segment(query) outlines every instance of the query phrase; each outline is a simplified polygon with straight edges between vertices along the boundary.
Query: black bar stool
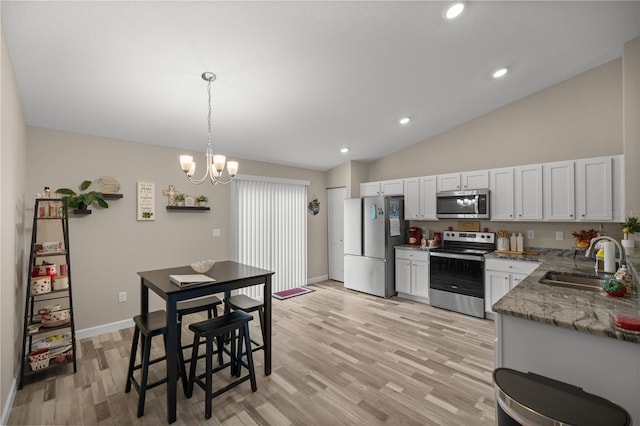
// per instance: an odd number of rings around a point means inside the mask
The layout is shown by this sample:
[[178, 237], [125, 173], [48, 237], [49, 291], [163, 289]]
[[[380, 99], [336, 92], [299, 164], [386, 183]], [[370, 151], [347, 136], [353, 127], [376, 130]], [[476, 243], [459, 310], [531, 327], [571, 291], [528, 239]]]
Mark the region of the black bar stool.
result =
[[238, 294], [224, 299], [225, 304], [232, 310], [235, 311], [240, 310], [249, 313], [256, 311], [258, 311], [261, 330], [263, 339], [261, 344], [251, 339], [252, 347], [252, 352], [259, 350], [264, 350], [264, 304], [260, 301], [249, 297], [243, 294]]
[[[186, 315], [207, 311], [208, 318], [210, 319], [218, 317], [217, 306], [222, 304], [222, 301], [216, 296], [213, 295], [196, 299], [192, 299], [181, 301], [177, 303], [177, 314], [178, 320], [182, 325], [182, 318]], [[182, 346], [181, 345], [182, 351], [193, 347], [193, 342]], [[218, 356], [219, 364], [222, 364], [222, 352], [220, 352]], [[186, 363], [191, 359], [186, 359], [183, 354]], [[204, 354], [199, 358], [204, 358]], [[204, 343], [204, 340], [199, 343]]]
[[[253, 361], [248, 323], [254, 318], [249, 314], [239, 310], [222, 316], [189, 325], [189, 329], [194, 332], [193, 347], [186, 395], [189, 399], [193, 393], [193, 387], [196, 382], [205, 392], [205, 418], [209, 419], [212, 415], [212, 399], [245, 381], [250, 380], [252, 392], [256, 392], [257, 388]], [[236, 376], [236, 380], [213, 392], [213, 374], [230, 366], [232, 376]], [[231, 335], [230, 361], [213, 368], [212, 358], [215, 353], [219, 354], [224, 350], [223, 345], [224, 337]], [[196, 375], [196, 370], [198, 355], [199, 342], [201, 338], [205, 338], [206, 350], [206, 364], [205, 373]], [[248, 369], [248, 374], [241, 378], [242, 365]], [[243, 361], [243, 343], [245, 347], [247, 362]], [[213, 341], [215, 337], [217, 345], [216, 351], [213, 350]], [[236, 329], [238, 333], [236, 338]]]
[[[161, 310], [151, 312], [147, 314], [137, 315], [133, 319], [135, 325], [128, 370], [125, 393], [130, 393], [132, 383], [139, 395], [138, 402], [137, 417], [143, 416], [146, 393], [147, 390], [159, 385], [168, 382], [166, 377], [156, 382], [148, 383], [148, 370], [150, 365], [166, 360], [167, 347], [166, 342], [167, 325], [166, 324], [166, 311]], [[150, 355], [153, 336], [162, 335], [164, 340], [165, 355], [154, 359], [150, 359]], [[182, 351], [178, 350], [178, 371], [183, 382], [183, 386], [186, 387], [187, 383], [186, 373], [184, 369], [184, 362]], [[141, 363], [137, 365], [135, 363], [139, 339], [142, 332], [142, 356]], [[139, 383], [134, 376], [134, 371], [141, 368], [142, 373]]]

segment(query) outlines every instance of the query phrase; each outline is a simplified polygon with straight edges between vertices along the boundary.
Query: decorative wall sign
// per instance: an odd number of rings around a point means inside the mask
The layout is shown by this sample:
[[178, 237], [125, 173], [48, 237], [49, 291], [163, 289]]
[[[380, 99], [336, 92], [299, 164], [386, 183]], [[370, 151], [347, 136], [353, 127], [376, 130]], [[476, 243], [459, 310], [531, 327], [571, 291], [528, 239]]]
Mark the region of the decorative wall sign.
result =
[[151, 182], [137, 182], [137, 220], [142, 221], [155, 220], [155, 184]]

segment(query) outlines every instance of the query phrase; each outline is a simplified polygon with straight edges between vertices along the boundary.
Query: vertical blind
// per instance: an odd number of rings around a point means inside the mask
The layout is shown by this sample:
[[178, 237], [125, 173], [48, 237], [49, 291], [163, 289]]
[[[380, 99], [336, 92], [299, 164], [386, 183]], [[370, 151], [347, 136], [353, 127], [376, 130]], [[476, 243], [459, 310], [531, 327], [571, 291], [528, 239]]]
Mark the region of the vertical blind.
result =
[[[259, 177], [237, 176], [232, 185], [232, 226], [234, 233], [232, 240], [234, 244], [233, 251], [238, 262], [273, 271], [272, 291], [277, 292], [305, 285], [307, 276], [307, 225], [306, 202], [308, 181], [277, 180]], [[263, 285], [240, 289], [240, 292], [255, 298], [263, 298]]]

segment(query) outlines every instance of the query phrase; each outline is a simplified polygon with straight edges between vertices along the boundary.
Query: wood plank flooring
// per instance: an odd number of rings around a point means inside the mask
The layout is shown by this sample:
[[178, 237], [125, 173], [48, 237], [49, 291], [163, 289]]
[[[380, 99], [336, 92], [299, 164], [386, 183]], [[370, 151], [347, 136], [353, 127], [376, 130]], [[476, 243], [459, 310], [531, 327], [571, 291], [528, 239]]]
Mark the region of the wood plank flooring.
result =
[[[179, 389], [177, 425], [465, 425], [495, 424], [495, 398], [492, 384], [494, 331], [492, 321], [477, 319], [397, 298], [383, 299], [343, 289], [342, 283], [327, 281], [309, 286], [316, 291], [286, 300], [273, 300], [273, 330], [274, 354], [272, 376], [263, 376], [263, 351], [255, 352], [258, 391], [252, 394], [248, 381], [213, 400], [213, 418], [204, 420], [203, 391], [196, 387], [192, 398], [186, 399]], [[137, 394], [133, 389], [128, 395], [124, 392], [132, 329], [127, 329], [79, 341], [78, 373], [37, 376], [41, 380], [29, 382], [17, 393], [8, 424], [110, 424], [166, 424], [166, 386], [162, 385], [148, 391], [144, 417], [136, 418]], [[164, 362], [151, 367], [151, 380], [164, 376]], [[163, 353], [161, 337], [153, 340], [155, 355]], [[257, 318], [251, 325], [251, 336], [260, 336]], [[205, 319], [197, 314], [187, 317], [187, 322]], [[187, 330], [184, 341], [192, 337]]]

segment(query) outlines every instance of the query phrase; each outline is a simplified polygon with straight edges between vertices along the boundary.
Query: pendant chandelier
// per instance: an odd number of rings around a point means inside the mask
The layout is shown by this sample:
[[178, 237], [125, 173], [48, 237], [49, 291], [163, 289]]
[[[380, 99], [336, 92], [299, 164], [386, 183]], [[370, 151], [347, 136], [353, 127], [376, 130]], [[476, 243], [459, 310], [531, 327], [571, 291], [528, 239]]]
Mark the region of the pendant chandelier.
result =
[[[187, 178], [192, 184], [202, 184], [208, 177], [212, 184], [227, 184], [231, 182], [237, 174], [238, 168], [238, 161], [226, 161], [225, 155], [214, 154], [212, 142], [211, 125], [211, 82], [216, 79], [216, 75], [210, 72], [206, 72], [201, 75], [203, 80], [207, 81], [208, 103], [208, 143], [206, 153], [206, 174], [199, 179], [193, 178], [196, 168], [196, 164], [193, 160], [193, 156], [189, 155], [180, 155], [179, 159], [181, 167]], [[222, 180], [222, 175], [226, 163], [228, 178]]]

